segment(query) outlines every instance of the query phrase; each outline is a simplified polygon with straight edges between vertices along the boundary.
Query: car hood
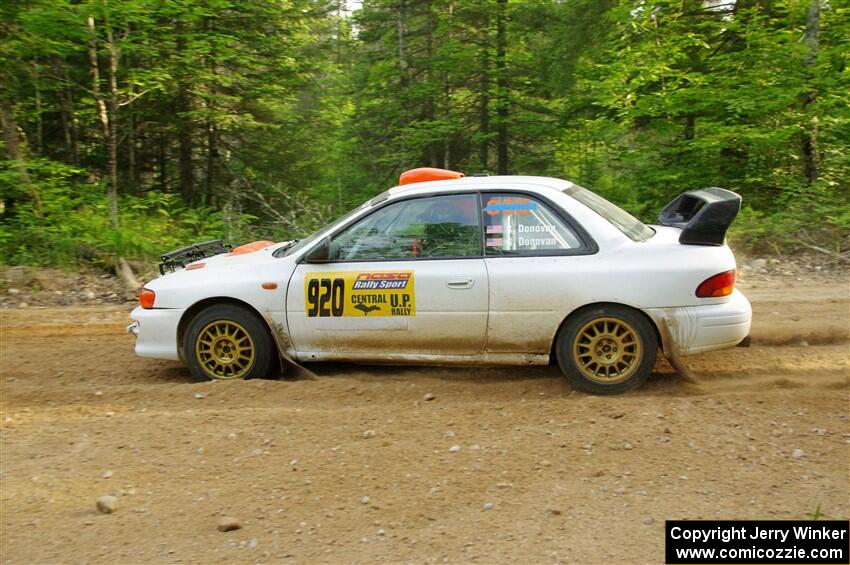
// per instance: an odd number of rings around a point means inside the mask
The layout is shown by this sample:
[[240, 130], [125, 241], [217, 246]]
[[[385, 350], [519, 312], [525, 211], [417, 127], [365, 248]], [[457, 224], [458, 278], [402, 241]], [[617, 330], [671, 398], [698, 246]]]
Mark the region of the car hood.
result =
[[222, 253], [186, 264], [184, 268], [177, 269], [173, 272], [167, 272], [162, 277], [169, 277], [179, 273], [208, 271], [212, 269], [240, 269], [256, 265], [267, 263], [276, 259], [272, 254], [279, 248], [293, 242], [287, 241], [269, 244], [267, 247], [245, 253], [232, 252], [226, 253]]
[[285, 285], [296, 264], [294, 257], [275, 257], [274, 252], [288, 242], [278, 242], [259, 250], [241, 254], [223, 253], [189, 263], [183, 268], [168, 272], [148, 282], [144, 287], [156, 292], [156, 307], [176, 308], [183, 307], [199, 299], [214, 296], [231, 296], [235, 293], [239, 294], [245, 289], [253, 289], [263, 282], [275, 282]]

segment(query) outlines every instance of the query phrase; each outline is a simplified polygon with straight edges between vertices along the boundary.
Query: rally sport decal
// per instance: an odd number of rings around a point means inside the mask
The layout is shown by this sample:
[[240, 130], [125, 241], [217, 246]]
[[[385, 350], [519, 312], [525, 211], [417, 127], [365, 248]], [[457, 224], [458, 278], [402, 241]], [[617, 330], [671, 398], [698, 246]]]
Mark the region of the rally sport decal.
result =
[[414, 271], [374, 271], [366, 272], [350, 271], [333, 273], [307, 273], [305, 277], [305, 295], [306, 313], [308, 317], [343, 317], [415, 316], [415, 306]]

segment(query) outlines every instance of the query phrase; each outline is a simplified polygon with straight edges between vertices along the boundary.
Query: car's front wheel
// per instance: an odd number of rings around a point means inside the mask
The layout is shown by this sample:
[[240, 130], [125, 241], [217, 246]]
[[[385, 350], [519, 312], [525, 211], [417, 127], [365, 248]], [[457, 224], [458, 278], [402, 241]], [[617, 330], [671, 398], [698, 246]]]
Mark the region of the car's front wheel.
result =
[[189, 324], [184, 341], [184, 358], [193, 376], [199, 381], [247, 379], [267, 376], [272, 371], [275, 354], [274, 343], [264, 323], [257, 315], [245, 308], [231, 304], [220, 304], [203, 309]]
[[644, 383], [652, 371], [656, 358], [658, 343], [655, 331], [648, 320], [640, 313], [627, 308], [612, 305], [589, 308], [571, 317], [559, 333], [556, 343], [556, 357], [561, 370], [574, 387], [596, 394], [618, 394], [637, 387]]

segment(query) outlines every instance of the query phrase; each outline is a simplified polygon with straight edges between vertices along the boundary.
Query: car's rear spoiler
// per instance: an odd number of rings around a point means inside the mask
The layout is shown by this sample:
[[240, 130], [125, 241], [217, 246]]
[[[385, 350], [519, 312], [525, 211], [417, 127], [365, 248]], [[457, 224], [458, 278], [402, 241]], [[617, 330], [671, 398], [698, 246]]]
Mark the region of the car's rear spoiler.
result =
[[658, 218], [661, 225], [677, 227], [682, 229], [679, 239], [681, 244], [718, 246], [723, 245], [726, 232], [740, 209], [742, 198], [737, 193], [721, 188], [711, 187], [682, 193], [663, 208]]

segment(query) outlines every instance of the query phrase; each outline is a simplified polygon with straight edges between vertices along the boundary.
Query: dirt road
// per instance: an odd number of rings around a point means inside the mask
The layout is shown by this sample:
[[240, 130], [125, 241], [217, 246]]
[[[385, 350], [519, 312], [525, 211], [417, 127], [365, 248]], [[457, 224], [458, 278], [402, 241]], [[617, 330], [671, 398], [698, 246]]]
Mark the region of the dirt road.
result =
[[[849, 517], [850, 429], [848, 417], [848, 288], [846, 279], [796, 289], [784, 281], [746, 286], [755, 308], [754, 346], [688, 358], [701, 383], [683, 384], [662, 361], [645, 389], [620, 397], [595, 397], [572, 391], [553, 369], [411, 368], [323, 365], [315, 368], [320, 379], [195, 384], [180, 364], [134, 358], [131, 337], [123, 334], [128, 308], [113, 306], [2, 311], [0, 563], [311, 563], [385, 562], [661, 563], [664, 519]], [[106, 516], [95, 511], [95, 498], [108, 494], [118, 496], [118, 511]], [[221, 514], [238, 518], [243, 528], [223, 534], [215, 528]]]

